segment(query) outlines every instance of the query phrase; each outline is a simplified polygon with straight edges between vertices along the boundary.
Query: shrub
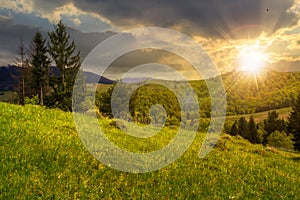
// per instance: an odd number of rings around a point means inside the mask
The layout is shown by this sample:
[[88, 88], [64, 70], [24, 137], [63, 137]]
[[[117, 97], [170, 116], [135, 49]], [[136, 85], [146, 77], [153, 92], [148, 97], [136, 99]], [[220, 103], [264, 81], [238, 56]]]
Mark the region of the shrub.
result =
[[38, 95], [33, 96], [32, 98], [26, 97], [24, 99], [24, 103], [27, 104], [34, 105], [38, 105], [39, 104], [39, 100]]
[[289, 149], [293, 149], [293, 145], [294, 143], [291, 136], [289, 136], [284, 132], [274, 131], [276, 132], [273, 132], [268, 136], [267, 141], [268, 146], [270, 146], [278, 148]]

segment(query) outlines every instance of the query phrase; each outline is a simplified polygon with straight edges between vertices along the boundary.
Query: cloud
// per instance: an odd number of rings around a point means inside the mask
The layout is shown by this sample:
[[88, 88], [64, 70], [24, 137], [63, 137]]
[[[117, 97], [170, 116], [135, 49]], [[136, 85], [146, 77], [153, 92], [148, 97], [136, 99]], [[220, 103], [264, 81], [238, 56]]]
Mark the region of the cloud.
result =
[[[0, 0], [0, 23], [1, 27], [0, 34], [1, 50], [0, 58], [14, 53], [21, 34], [26, 41], [30, 41], [37, 27], [43, 27], [46, 36], [46, 30], [52, 27], [51, 23], [55, 23], [61, 19], [70, 27], [69, 31], [81, 52], [83, 58], [100, 42], [115, 33], [110, 32], [96, 33], [111, 30], [119, 30], [144, 26], [156, 26], [174, 29], [187, 34], [197, 40], [209, 54], [220, 70], [228, 71], [236, 68], [235, 61], [238, 51], [236, 47], [242, 44], [253, 43], [257, 40], [263, 43], [272, 42], [267, 51], [270, 55], [272, 63], [285, 60], [291, 63], [300, 60], [300, 38], [299, 34], [300, 30], [299, 18], [300, 14], [300, 0], [208, 0], [166, 0], [162, 1], [156, 0], [149, 1], [139, 0], [112, 0], [108, 1], [100, 0], [63, 0], [55, 0], [51, 1], [45, 0]], [[189, 71], [182, 68], [183, 63], [171, 56], [162, 57], [152, 52], [151, 59], [162, 62], [163, 60], [182, 72]], [[130, 63], [135, 59], [128, 54], [127, 59], [115, 63], [121, 71], [136, 63]], [[141, 60], [148, 61], [146, 57], [136, 56]], [[112, 68], [113, 71], [118, 68]]]
[[149, 1], [137, 0], [113, 0], [109, 1], [97, 0], [64, 0], [66, 1], [56, 0], [51, 1], [45, 0], [24, 0], [14, 1], [0, 0], [1, 8], [11, 9], [16, 12], [28, 13], [32, 13], [47, 19], [52, 23], [57, 22], [65, 16], [72, 18], [71, 23], [78, 18], [82, 23], [83, 21], [79, 16], [88, 16], [91, 18], [96, 18], [104, 24], [115, 28], [119, 27], [123, 28], [127, 28], [139, 26], [156, 26], [170, 28], [189, 34], [191, 36], [218, 37], [224, 37], [224, 32], [231, 37], [243, 37], [256, 36], [263, 32], [273, 33], [282, 28], [294, 25], [298, 20], [298, 1], [288, 0], [232, 0], [228, 1], [220, 0], [188, 0], [184, 1], [180, 0], [166, 0], [162, 1], [156, 0]]
[[74, 25], [78, 27], [79, 26], [80, 26], [82, 22], [81, 23], [80, 19], [76, 18], [73, 20]]
[[[17, 14], [29, 14], [33, 17], [38, 17], [43, 19], [47, 19], [50, 23], [55, 24], [60, 20], [64, 20], [69, 26], [76, 26], [79, 30], [86, 31], [105, 31], [111, 29], [110, 22], [109, 20], [103, 17], [97, 13], [83, 11], [75, 6], [74, 5], [71, 0], [60, 1], [60, 0], [49, 1], [43, 0], [22, 0], [18, 1], [6, 0], [0, 0], [0, 9], [6, 9], [12, 11]], [[90, 20], [93, 21], [93, 25], [85, 23]], [[93, 30], [89, 30], [90, 27]]]
[[[107, 1], [99, 0], [101, 1], [88, 0], [84, 1], [74, 0], [74, 5], [82, 10], [98, 13], [107, 18], [116, 26], [127, 27], [140, 25], [147, 26], [157, 26], [177, 29], [186, 33], [192, 36], [196, 36], [201, 35], [207, 37], [223, 37], [221, 32], [223, 31], [235, 37], [248, 37], [245, 33], [253, 31], [256, 35], [263, 31], [267, 31], [272, 33], [283, 27], [290, 26], [296, 23], [298, 19], [296, 14], [289, 11], [293, 5], [293, 0], [233, 0], [229, 1], [219, 0], [202, 1], [196, 0], [167, 0], [161, 1], [157, 0], [147, 1], [136, 0], [126, 1], [121, 0]], [[269, 9], [268, 13], [265, 8]]]
[[[21, 37], [23, 38], [24, 44], [28, 47], [37, 29], [36, 27], [29, 26], [25, 25], [15, 24], [13, 20], [6, 16], [0, 16], [0, 45], [1, 43], [0, 50], [0, 65], [12, 64], [16, 55], [17, 50]], [[78, 50], [81, 52], [81, 56], [82, 60], [86, 57], [89, 52], [98, 44], [102, 41], [114, 34], [113, 32], [93, 33], [84, 33], [75, 29], [68, 28], [68, 32], [70, 35], [72, 40], [74, 40]], [[45, 38], [48, 38], [47, 31], [49, 30], [40, 29]]]

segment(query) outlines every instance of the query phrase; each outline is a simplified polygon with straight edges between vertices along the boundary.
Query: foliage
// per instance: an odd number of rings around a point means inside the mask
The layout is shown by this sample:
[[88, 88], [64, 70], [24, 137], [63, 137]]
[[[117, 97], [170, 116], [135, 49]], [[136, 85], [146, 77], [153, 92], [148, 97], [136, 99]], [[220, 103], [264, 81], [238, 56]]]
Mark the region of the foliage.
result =
[[246, 140], [247, 139], [252, 143], [256, 144], [260, 143], [260, 139], [259, 138], [256, 124], [253, 118], [253, 116], [251, 116], [248, 124], [248, 132], [247, 130], [248, 135], [246, 136]]
[[245, 118], [243, 117], [241, 117], [238, 122], [238, 134], [244, 138], [247, 138], [248, 133], [248, 129], [246, 128], [248, 128], [248, 124]]
[[32, 78], [31, 85], [38, 95], [39, 99], [39, 104], [43, 106], [44, 93], [44, 89], [48, 84], [48, 70], [50, 63], [50, 59], [49, 59], [47, 54], [48, 50], [47, 49], [46, 40], [45, 40], [40, 32], [36, 32], [36, 33], [33, 39], [33, 45], [31, 55], [31, 62], [32, 70], [31, 68]]
[[230, 135], [235, 136], [239, 134], [238, 125], [237, 121], [235, 121], [232, 125], [231, 129], [230, 130], [230, 134], [229, 132]]
[[31, 97], [32, 98], [27, 97], [26, 96], [24, 100], [25, 104], [35, 105], [39, 105], [39, 99], [38, 95], [35, 95]]
[[70, 36], [67, 32], [66, 26], [61, 21], [56, 25], [54, 26], [54, 30], [49, 33], [50, 41], [48, 45], [49, 52], [56, 66], [60, 71], [60, 75], [58, 76], [54, 74], [50, 77], [50, 85], [53, 90], [51, 97], [49, 99], [48, 104], [51, 106], [57, 107], [63, 110], [67, 111], [71, 111], [72, 107], [72, 92], [74, 83], [76, 76], [81, 64], [80, 61], [80, 52], [76, 53], [76, 47], [74, 41], [70, 42]]
[[[249, 122], [247, 121], [245, 117], [240, 117], [239, 121], [235, 121], [232, 125], [230, 130], [224, 130], [229, 134], [234, 136], [239, 135], [251, 142], [251, 143], [256, 144], [262, 144], [266, 145], [268, 141], [268, 139], [271, 134], [268, 134], [268, 131], [273, 130], [275, 133], [275, 131], [284, 132], [285, 129], [286, 131], [286, 122], [282, 119], [278, 119], [278, 113], [275, 111], [271, 111], [273, 112], [268, 112], [268, 118], [262, 122], [261, 122], [257, 124], [256, 123], [253, 116], [250, 116]], [[227, 122], [224, 124], [228, 124], [228, 120]]]
[[292, 134], [293, 134], [295, 144], [295, 148], [296, 150], [300, 150], [300, 92], [298, 96], [298, 97], [294, 104], [292, 108], [292, 112], [290, 113], [288, 127], [288, 132]]
[[297, 90], [300, 86], [300, 72], [279, 72], [271, 70], [266, 70], [257, 78], [244, 72], [232, 72], [222, 75], [224, 85], [226, 89], [227, 103], [227, 115], [245, 114], [254, 113], [272, 110], [282, 108], [290, 107], [297, 96], [298, 91]]
[[268, 114], [268, 116], [266, 120], [264, 120], [264, 127], [265, 133], [263, 142], [264, 146], [267, 142], [267, 139], [270, 134], [277, 130], [280, 131], [280, 132], [285, 130], [286, 128], [286, 126], [284, 120], [282, 120], [278, 119], [279, 116], [277, 112], [275, 111], [269, 111]]
[[294, 143], [291, 136], [288, 136], [285, 132], [281, 132], [277, 130], [276, 131], [272, 133], [268, 136], [267, 141], [268, 146], [270, 146], [278, 148], [288, 149], [292, 149], [294, 148], [293, 143]]
[[112, 117], [111, 103], [111, 99], [112, 95], [115, 85], [112, 85], [112, 86], [105, 91], [106, 92], [99, 93], [99, 92], [96, 94], [95, 101], [96, 106], [98, 107], [100, 112], [101, 112], [103, 116], [110, 117]]

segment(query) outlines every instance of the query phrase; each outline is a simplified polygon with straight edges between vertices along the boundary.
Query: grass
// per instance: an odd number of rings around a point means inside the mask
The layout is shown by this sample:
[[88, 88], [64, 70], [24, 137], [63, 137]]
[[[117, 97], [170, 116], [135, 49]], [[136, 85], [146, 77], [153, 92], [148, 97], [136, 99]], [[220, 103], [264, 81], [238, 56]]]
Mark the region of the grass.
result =
[[[100, 163], [86, 150], [77, 134], [71, 113], [65, 113], [61, 111], [47, 109], [36, 106], [27, 106], [23, 107], [4, 103], [0, 103], [1, 114], [0, 119], [0, 199], [149, 199], [300, 199], [299, 187], [300, 183], [300, 173], [299, 169], [300, 154], [295, 152], [287, 152], [258, 145], [253, 145], [239, 137], [232, 137], [228, 135], [223, 135], [215, 147], [205, 159], [197, 158], [204, 134], [198, 133], [194, 142], [185, 154], [172, 164], [160, 170], [151, 173], [137, 174], [121, 172], [108, 167]], [[161, 148], [174, 133], [173, 129], [164, 128], [161, 135], [149, 141], [141, 140], [139, 146], [130, 137], [126, 138], [120, 130], [111, 125], [111, 121], [102, 118], [103, 127], [107, 132], [109, 138], [119, 145], [124, 146], [133, 151], [146, 151], [152, 148]]]
[[[267, 118], [268, 114], [269, 111], [265, 111], [267, 112], [262, 112], [250, 114], [239, 115], [227, 116], [226, 119], [229, 120], [239, 120], [239, 118], [244, 117], [249, 120], [251, 115], [252, 115], [254, 119], [256, 122], [260, 122]], [[292, 108], [289, 107], [289, 108], [276, 109], [276, 113], [277, 111], [279, 115], [279, 118], [286, 119], [288, 118], [290, 111], [291, 113]]]

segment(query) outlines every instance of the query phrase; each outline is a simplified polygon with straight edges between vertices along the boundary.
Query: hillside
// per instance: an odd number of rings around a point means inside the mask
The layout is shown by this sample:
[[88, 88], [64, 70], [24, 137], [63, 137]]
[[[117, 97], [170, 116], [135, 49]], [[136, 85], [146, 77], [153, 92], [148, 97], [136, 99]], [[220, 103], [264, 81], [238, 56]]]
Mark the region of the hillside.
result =
[[[0, 103], [1, 114], [0, 119], [0, 153], [1, 157], [0, 172], [0, 199], [100, 199], [104, 198], [109, 199], [210, 199], [299, 199], [300, 172], [299, 170], [300, 154], [282, 151], [271, 148], [266, 148], [260, 145], [253, 145], [241, 138], [224, 135], [210, 154], [202, 160], [197, 157], [204, 134], [198, 133], [197, 138], [187, 152], [179, 159], [169, 166], [154, 172], [142, 174], [135, 174], [120, 172], [105, 166], [92, 157], [82, 144], [77, 134], [73, 123], [72, 114], [56, 110], [47, 109], [36, 106], [27, 106], [23, 107], [4, 103]], [[102, 124], [107, 133], [108, 137], [121, 147], [126, 147], [133, 151], [146, 151], [155, 148], [160, 148], [168, 142], [174, 134], [174, 129], [164, 128], [160, 134], [147, 140], [134, 140], [130, 137], [125, 136], [123, 132], [111, 126], [109, 120], [101, 119]]]
[[[16, 87], [21, 75], [21, 68], [16, 66], [8, 65], [10, 66], [3, 67], [5, 66], [0, 67], [0, 92], [3, 91], [13, 91]], [[114, 81], [111, 80], [105, 77], [101, 77], [98, 75], [91, 72], [84, 72], [84, 73], [86, 77], [86, 83], [90, 83], [92, 84], [96, 83], [107, 84], [113, 84]], [[58, 69], [55, 67], [50, 67], [50, 69], [49, 70], [54, 72], [57, 76], [60, 73]]]
[[243, 114], [266, 111], [276, 109], [290, 107], [295, 98], [300, 91], [300, 72], [278, 72], [271, 70], [266, 70], [261, 73], [255, 76], [244, 72], [233, 72], [223, 75], [223, 80], [227, 93], [227, 101], [228, 103], [227, 112], [229, 115], [234, 114]]
[[[252, 115], [255, 121], [256, 122], [260, 122], [267, 118], [268, 116], [268, 112], [270, 111], [266, 111], [264, 112], [260, 112], [252, 114], [244, 114], [238, 115], [226, 116], [226, 119], [229, 120], [237, 120], [242, 117], [245, 117], [248, 121]], [[289, 107], [289, 108], [276, 109], [275, 111], [279, 114], [279, 119], [282, 119], [287, 120], [290, 113], [292, 109], [292, 108]]]

